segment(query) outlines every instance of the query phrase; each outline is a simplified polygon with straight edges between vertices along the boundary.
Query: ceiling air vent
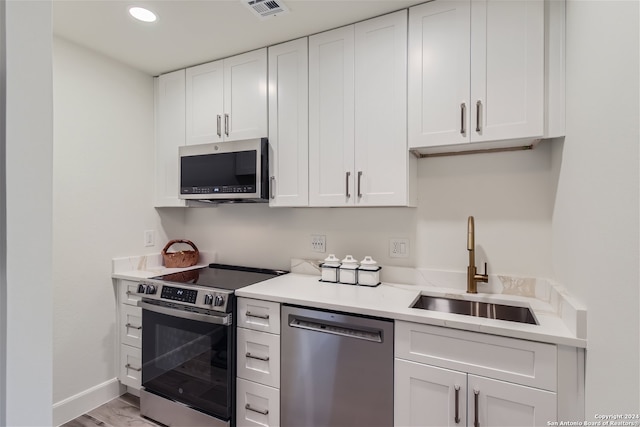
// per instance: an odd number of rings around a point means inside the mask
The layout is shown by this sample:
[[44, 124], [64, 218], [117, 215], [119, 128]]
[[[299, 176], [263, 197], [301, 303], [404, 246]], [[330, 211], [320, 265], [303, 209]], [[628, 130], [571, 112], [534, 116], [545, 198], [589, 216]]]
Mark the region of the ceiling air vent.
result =
[[289, 10], [285, 4], [280, 0], [242, 0], [243, 3], [257, 16], [262, 20], [274, 17], [278, 15], [289, 13]]

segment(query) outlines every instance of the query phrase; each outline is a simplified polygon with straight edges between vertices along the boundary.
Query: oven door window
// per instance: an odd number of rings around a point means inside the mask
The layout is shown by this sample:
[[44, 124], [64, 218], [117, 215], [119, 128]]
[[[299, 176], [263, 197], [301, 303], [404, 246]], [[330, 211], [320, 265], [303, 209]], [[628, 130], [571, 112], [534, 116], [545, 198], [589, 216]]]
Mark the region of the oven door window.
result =
[[[229, 349], [233, 347], [231, 341], [230, 327], [161, 314], [143, 309], [143, 343], [142, 354], [143, 360], [142, 383], [146, 390], [180, 402], [225, 420], [229, 420], [231, 409], [232, 373]], [[175, 310], [178, 316], [181, 311]]]

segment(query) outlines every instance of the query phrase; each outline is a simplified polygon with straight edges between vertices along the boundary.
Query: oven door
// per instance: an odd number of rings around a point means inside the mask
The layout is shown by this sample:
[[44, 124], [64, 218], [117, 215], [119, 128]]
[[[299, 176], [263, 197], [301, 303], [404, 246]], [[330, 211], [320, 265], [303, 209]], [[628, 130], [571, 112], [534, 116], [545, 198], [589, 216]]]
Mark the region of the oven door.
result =
[[218, 313], [195, 309], [177, 304], [143, 300], [141, 304], [143, 329], [142, 348], [142, 385], [146, 391], [178, 402], [223, 420], [228, 420], [232, 417], [234, 347], [231, 314]]

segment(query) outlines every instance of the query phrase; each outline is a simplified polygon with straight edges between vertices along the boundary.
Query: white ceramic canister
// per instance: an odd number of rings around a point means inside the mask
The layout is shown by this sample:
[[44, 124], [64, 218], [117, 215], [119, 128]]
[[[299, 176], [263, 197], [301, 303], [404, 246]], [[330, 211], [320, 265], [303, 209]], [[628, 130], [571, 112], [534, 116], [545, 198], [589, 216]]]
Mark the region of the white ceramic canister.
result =
[[360, 266], [358, 269], [358, 284], [365, 286], [376, 286], [380, 284], [380, 272], [381, 268], [375, 260], [373, 260], [371, 256], [367, 256], [360, 262]]
[[336, 283], [338, 282], [339, 274], [339, 268], [341, 264], [339, 258], [336, 257], [335, 254], [330, 254], [324, 261], [321, 265], [321, 273], [322, 271], [321, 281], [325, 282]]
[[347, 255], [341, 262], [339, 276], [339, 282], [346, 284], [357, 284], [357, 280], [358, 268], [359, 265], [357, 260], [351, 255]]

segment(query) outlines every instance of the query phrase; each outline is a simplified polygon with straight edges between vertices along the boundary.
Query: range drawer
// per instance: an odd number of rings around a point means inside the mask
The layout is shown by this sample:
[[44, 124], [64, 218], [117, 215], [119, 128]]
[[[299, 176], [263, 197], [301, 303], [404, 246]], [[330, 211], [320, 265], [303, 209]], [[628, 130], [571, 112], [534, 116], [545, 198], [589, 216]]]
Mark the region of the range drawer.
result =
[[244, 298], [238, 298], [237, 309], [238, 326], [244, 328], [275, 334], [280, 334], [280, 303], [252, 299]]
[[279, 388], [280, 384], [280, 336], [241, 328], [237, 329], [237, 377], [257, 382], [269, 386]]
[[278, 426], [280, 423], [280, 395], [278, 389], [266, 386], [238, 378], [237, 383], [237, 410], [236, 408], [237, 419], [236, 423], [238, 427], [253, 426], [265, 427]]
[[142, 335], [142, 309], [138, 307], [122, 304], [120, 307], [120, 342], [134, 347], [141, 348], [142, 342], [141, 343]]
[[403, 359], [470, 373], [552, 391], [557, 391], [557, 349], [555, 345], [433, 326], [400, 321], [396, 321], [395, 338], [395, 357]]

